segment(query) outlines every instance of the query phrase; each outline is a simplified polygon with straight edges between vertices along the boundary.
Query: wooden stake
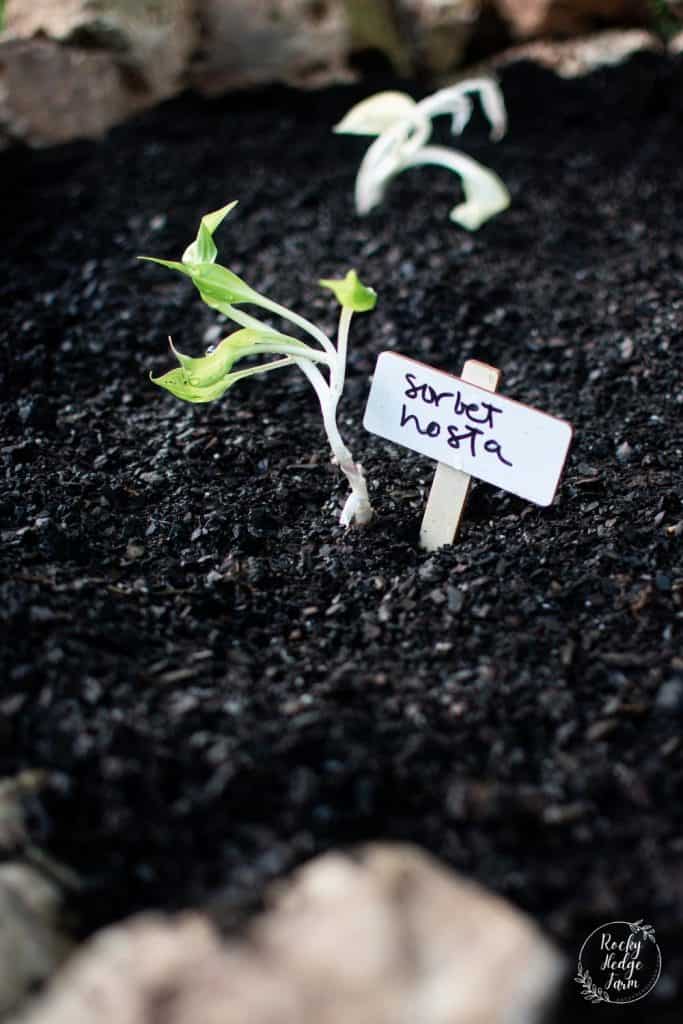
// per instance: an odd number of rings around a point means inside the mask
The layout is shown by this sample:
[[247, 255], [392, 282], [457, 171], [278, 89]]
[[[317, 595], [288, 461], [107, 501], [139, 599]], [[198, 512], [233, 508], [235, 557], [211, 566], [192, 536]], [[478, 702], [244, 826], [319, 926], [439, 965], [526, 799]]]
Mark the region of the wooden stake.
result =
[[[443, 546], [454, 542], [469, 493], [471, 481], [470, 475], [442, 463], [438, 463], [421, 526], [420, 545], [427, 550], [433, 551]], [[476, 360], [466, 360], [460, 378], [469, 383], [493, 392], [498, 388], [502, 371], [494, 367]]]

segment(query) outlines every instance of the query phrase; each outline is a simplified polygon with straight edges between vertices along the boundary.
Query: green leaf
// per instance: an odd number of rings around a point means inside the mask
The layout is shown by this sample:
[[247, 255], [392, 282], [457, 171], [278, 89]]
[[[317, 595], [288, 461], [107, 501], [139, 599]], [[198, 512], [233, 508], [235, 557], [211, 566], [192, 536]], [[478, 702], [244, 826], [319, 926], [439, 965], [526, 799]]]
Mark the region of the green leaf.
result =
[[141, 256], [137, 258], [143, 261], [152, 262], [180, 272], [187, 276], [191, 276], [191, 269], [182, 263], [146, 256]]
[[183, 263], [145, 256], [139, 258], [180, 272], [192, 280], [206, 304], [229, 316], [229, 305], [242, 302], [258, 302], [261, 296], [230, 270], [214, 263]]
[[321, 279], [319, 283], [323, 286], [333, 291], [341, 306], [356, 312], [364, 312], [372, 310], [376, 306], [377, 295], [374, 289], [364, 286], [359, 279], [355, 270], [350, 270], [343, 279]]
[[[304, 343], [267, 330], [261, 331], [250, 328], [244, 328], [223, 339], [213, 352], [201, 357], [189, 357], [178, 351], [171, 341], [169, 346], [181, 366], [157, 378], [150, 376], [152, 381], [183, 400], [198, 403], [211, 401], [219, 397], [237, 380], [289, 364], [295, 356], [301, 358], [309, 357], [311, 351]], [[275, 362], [263, 364], [231, 373], [234, 363], [246, 356], [271, 354], [270, 353], [286, 354], [286, 358]]]
[[216, 211], [205, 214], [201, 222], [207, 229], [212, 236], [226, 217], [234, 208], [239, 202], [235, 200]]
[[192, 265], [199, 263], [214, 263], [217, 256], [217, 248], [214, 242], [211, 234], [202, 221], [195, 240], [191, 245], [186, 248], [182, 258], [183, 263]]
[[233, 377], [238, 375], [228, 374], [209, 386], [199, 386], [189, 381], [183, 368], [179, 367], [168, 372], [160, 377], [149, 376], [152, 382], [167, 390], [180, 399], [194, 403], [207, 403], [220, 397], [234, 382]]
[[208, 387], [218, 382], [230, 372], [234, 363], [245, 356], [258, 353], [260, 346], [269, 335], [250, 329], [242, 329], [223, 339], [211, 353], [201, 357], [189, 357], [178, 351], [171, 341], [171, 349], [184, 373], [188, 383], [194, 387], [201, 388]]
[[201, 220], [195, 241], [186, 248], [181, 261], [186, 264], [213, 263], [217, 256], [217, 250], [212, 237], [215, 231], [225, 218], [237, 204], [237, 200], [218, 210], [204, 215]]
[[209, 262], [191, 265], [190, 275], [202, 298], [207, 305], [221, 312], [227, 312], [226, 307], [241, 302], [258, 302], [260, 296], [239, 277], [227, 268]]
[[[157, 378], [150, 375], [152, 382], [166, 389], [179, 398], [194, 403], [206, 403], [218, 398], [237, 381], [243, 378], [288, 365], [293, 361], [291, 356], [269, 363], [261, 364], [231, 373], [233, 363], [248, 355], [261, 355], [275, 351], [282, 344], [277, 335], [250, 329], [241, 329], [223, 340], [214, 351], [203, 357], [189, 357], [178, 351], [171, 341], [171, 349], [181, 365]], [[306, 346], [301, 342], [302, 351], [308, 351]]]

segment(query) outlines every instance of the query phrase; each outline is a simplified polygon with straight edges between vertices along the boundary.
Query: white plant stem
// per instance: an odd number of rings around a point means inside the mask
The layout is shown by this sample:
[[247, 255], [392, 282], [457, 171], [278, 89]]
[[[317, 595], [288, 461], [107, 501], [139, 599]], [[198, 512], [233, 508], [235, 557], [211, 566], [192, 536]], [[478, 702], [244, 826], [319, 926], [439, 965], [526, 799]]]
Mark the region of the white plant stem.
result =
[[348, 479], [351, 490], [340, 516], [340, 524], [348, 527], [354, 522], [365, 526], [372, 518], [373, 512], [369, 499], [366, 480], [362, 466], [354, 461], [352, 454], [342, 439], [336, 420], [337, 407], [339, 399], [332, 386], [325, 381], [318, 368], [305, 359], [295, 361], [312, 385], [318, 398], [322, 414], [324, 426], [334, 461]]
[[237, 371], [232, 375], [235, 380], [245, 378], [267, 372], [273, 370], [285, 367], [294, 363], [294, 359], [290, 356], [286, 356], [285, 358], [254, 366], [241, 371]]
[[291, 311], [277, 303], [259, 295], [259, 305], [281, 317], [288, 320], [308, 333], [316, 340], [333, 360], [336, 354], [334, 346], [330, 340], [321, 329], [305, 318]]
[[[352, 311], [343, 307], [340, 316], [336, 348], [328, 338], [314, 325], [274, 303], [269, 302], [268, 309], [303, 327], [311, 333], [310, 327], [315, 329], [315, 337], [322, 335], [326, 342], [325, 351], [320, 353], [316, 361], [328, 367], [330, 377], [328, 382], [310, 356], [292, 353], [291, 359], [302, 371], [315, 391], [320, 405], [324, 427], [333, 458], [348, 480], [351, 490], [340, 515], [340, 524], [347, 527], [355, 523], [366, 525], [372, 518], [373, 512], [369, 499], [366, 480], [362, 466], [354, 461], [352, 454], [342, 439], [336, 420], [338, 403], [344, 387], [347, 355], [348, 335]], [[228, 315], [237, 323], [245, 327], [263, 329], [263, 323], [231, 305]]]
[[300, 344], [296, 343], [297, 339], [285, 340], [286, 336], [280, 336], [280, 338], [275, 339], [271, 342], [265, 341], [260, 341], [254, 351], [258, 354], [283, 354], [295, 358], [305, 358], [313, 362], [317, 362], [329, 366], [329, 360], [324, 353], [309, 349], [307, 353], [302, 353]]
[[343, 307], [341, 311], [338, 327], [335, 367], [332, 383], [334, 392], [338, 400], [342, 393], [345, 382], [347, 357], [348, 339], [350, 324], [353, 314], [351, 309]]

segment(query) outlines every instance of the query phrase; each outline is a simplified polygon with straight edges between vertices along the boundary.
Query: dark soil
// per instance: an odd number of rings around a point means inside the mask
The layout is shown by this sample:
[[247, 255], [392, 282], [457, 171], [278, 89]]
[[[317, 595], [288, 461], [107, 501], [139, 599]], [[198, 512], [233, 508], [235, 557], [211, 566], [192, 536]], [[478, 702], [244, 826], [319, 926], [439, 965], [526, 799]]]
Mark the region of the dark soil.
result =
[[[366, 141], [330, 134], [330, 126], [374, 84], [303, 96], [283, 89], [207, 103], [185, 96], [91, 144], [2, 156], [2, 407], [0, 776], [42, 767], [50, 778], [31, 816], [34, 842], [76, 870], [85, 885], [71, 900], [80, 934], [141, 908], [208, 905], [225, 927], [237, 927], [259, 905], [266, 885], [318, 851], [371, 838], [415, 841], [530, 912], [573, 958], [591, 928], [607, 920], [644, 918], [656, 928], [665, 970], [647, 1006], [648, 1020], [668, 1020], [680, 988], [683, 950], [683, 667], [682, 626], [683, 66], [651, 55], [573, 83], [521, 64], [503, 74], [511, 131], [494, 146], [480, 121], [465, 135], [465, 148], [500, 173], [514, 195], [511, 209], [472, 236], [447, 221], [459, 187], [450, 173], [426, 167], [400, 176], [381, 209], [363, 221], [352, 214], [352, 181]], [[342, 431], [367, 468], [378, 516], [372, 528], [345, 532], [335, 522], [347, 488], [329, 459], [314, 395], [297, 370], [240, 385], [214, 405], [189, 407], [150, 385], [146, 373], [171, 367], [165, 337], [199, 354], [215, 318], [184, 279], [134, 259], [139, 252], [178, 259], [203, 213], [234, 198], [242, 203], [217, 235], [220, 257], [254, 286], [334, 330], [335, 303], [315, 282], [354, 266], [381, 296], [375, 313], [354, 319]], [[558, 498], [545, 510], [484, 485], [475, 487], [458, 544], [431, 556], [418, 550], [417, 535], [433, 465], [362, 431], [361, 419], [376, 355], [392, 348], [456, 373], [469, 356], [500, 366], [505, 394], [572, 421], [576, 436]], [[565, 1012], [573, 1021], [585, 1005], [569, 982]]]

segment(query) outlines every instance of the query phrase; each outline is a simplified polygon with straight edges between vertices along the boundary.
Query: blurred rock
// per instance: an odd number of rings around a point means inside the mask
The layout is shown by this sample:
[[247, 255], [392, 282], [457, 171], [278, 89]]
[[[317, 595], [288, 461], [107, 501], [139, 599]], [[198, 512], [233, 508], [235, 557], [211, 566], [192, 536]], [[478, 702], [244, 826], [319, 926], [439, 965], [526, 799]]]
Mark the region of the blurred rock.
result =
[[67, 952], [68, 943], [59, 930], [57, 921], [61, 900], [57, 886], [35, 870], [22, 864], [9, 862], [0, 865], [0, 1017], [17, 1008], [26, 995], [52, 975]]
[[441, 0], [398, 0], [403, 23], [412, 27], [411, 66], [413, 70], [423, 70], [435, 75], [445, 74], [459, 66], [465, 53], [465, 49], [473, 34], [481, 6], [480, 0], [456, 0], [446, 3]]
[[520, 60], [528, 60], [549, 68], [561, 77], [570, 78], [587, 74], [599, 67], [614, 65], [622, 62], [637, 52], [645, 50], [663, 50], [663, 44], [652, 34], [643, 30], [634, 29], [629, 31], [609, 30], [581, 38], [554, 42], [541, 40], [510, 48], [497, 56], [490, 64], [494, 68]]
[[53, 144], [79, 137], [96, 137], [119, 121], [179, 91], [183, 84], [186, 66], [198, 39], [192, 14], [194, 0], [34, 0], [7, 0], [4, 32], [0, 44], [0, 142], [16, 139], [39, 145]]
[[525, 1024], [537, 1021], [563, 973], [563, 962], [533, 923], [505, 901], [451, 872], [417, 848], [400, 845], [370, 845], [353, 856], [331, 853], [318, 858], [295, 874], [281, 890], [272, 911], [255, 924], [253, 935], [262, 955], [281, 964], [288, 976], [297, 977], [307, 995], [307, 1004], [323, 1008], [318, 1019], [325, 1024], [354, 1020], [373, 1022], [420, 1021], [426, 1024], [516, 1021]]
[[389, 60], [397, 73], [407, 76], [419, 72], [438, 75], [451, 71], [460, 64], [467, 44], [471, 39], [481, 7], [481, 0], [456, 0], [446, 3], [441, 0], [378, 0], [372, 4], [364, 0], [345, 0], [346, 10], [351, 23], [353, 51], [373, 49], [383, 53]]
[[[21, 776], [0, 778], [0, 855], [6, 855], [15, 851], [23, 845], [26, 840], [25, 817], [22, 800], [24, 793]], [[26, 777], [30, 773], [25, 773]]]
[[9, 41], [0, 43], [0, 145], [15, 140], [28, 142], [33, 145], [50, 145], [81, 137], [95, 137], [144, 106], [142, 99], [131, 95], [110, 55], [106, 53], [90, 53], [69, 48], [47, 39]]
[[[573, 35], [612, 23], [623, 25], [652, 25], [653, 13], [645, 0], [429, 0], [142, 0], [6, 0], [5, 29], [0, 39], [0, 147], [15, 139], [42, 146], [80, 137], [97, 137], [114, 124], [190, 85], [207, 96], [231, 90], [281, 81], [305, 89], [353, 79], [353, 60], [356, 53], [374, 49], [385, 56], [399, 75], [435, 82], [462, 66], [470, 43], [478, 54], [495, 52], [512, 40]], [[538, 59], [553, 66], [545, 51], [538, 51]], [[535, 50], [523, 55], [537, 60]]]
[[26, 39], [43, 36], [81, 51], [110, 53], [129, 91], [146, 92], [156, 100], [173, 95], [182, 83], [187, 62], [196, 44], [196, 33], [193, 17], [195, 0], [30, 0], [7, 0], [5, 26], [9, 37]]
[[471, 35], [480, 6], [479, 0], [372, 0], [317, 0], [197, 0], [203, 41], [191, 73], [192, 83], [201, 91], [212, 95], [230, 88], [280, 81], [306, 88], [353, 78], [348, 64], [353, 51], [376, 49], [385, 55], [399, 74], [409, 75], [422, 70], [439, 75], [457, 66]]
[[26, 826], [26, 805], [45, 785], [47, 777], [44, 771], [27, 769], [11, 777], [0, 778], [0, 857], [15, 853], [30, 845]]
[[350, 27], [342, 0], [223, 0], [196, 0], [198, 17], [202, 32], [200, 48], [190, 68], [190, 82], [201, 92], [212, 95], [234, 88], [279, 81], [302, 87], [311, 87], [349, 78], [346, 61], [350, 46]]
[[611, 25], [631, 26], [648, 24], [652, 17], [652, 9], [647, 0], [573, 0], [569, 3], [565, 0], [489, 0], [508, 27], [513, 38], [528, 38], [534, 36], [569, 36], [588, 32]]
[[378, 51], [386, 56], [396, 72], [403, 76], [408, 76], [412, 69], [412, 59], [409, 47], [404, 37], [395, 0], [378, 0], [370, 4], [365, 0], [345, 0], [346, 12], [350, 27], [352, 51], [359, 53], [370, 50]]
[[45, 995], [23, 1021], [69, 1024], [97, 1024], [104, 1022], [123, 1024], [159, 1021], [169, 1024], [184, 1020], [205, 1024], [231, 1024], [236, 1019], [233, 1005], [222, 1019], [216, 1014], [225, 1010], [230, 984], [228, 968], [229, 958], [221, 947], [219, 938], [205, 919], [192, 913], [170, 919], [148, 915], [102, 931], [74, 956]]
[[563, 973], [563, 962], [532, 922], [502, 900], [451, 873], [414, 848], [398, 846], [370, 846], [352, 857], [332, 853], [315, 859], [277, 890], [272, 908], [253, 923], [245, 943], [224, 945], [204, 918], [193, 913], [170, 919], [148, 916], [105, 931], [87, 945], [22, 1022], [26, 1024], [197, 1024], [348, 1024], [349, 1020], [371, 1024], [495, 1024], [513, 1020], [518, 1024], [536, 1023]]

